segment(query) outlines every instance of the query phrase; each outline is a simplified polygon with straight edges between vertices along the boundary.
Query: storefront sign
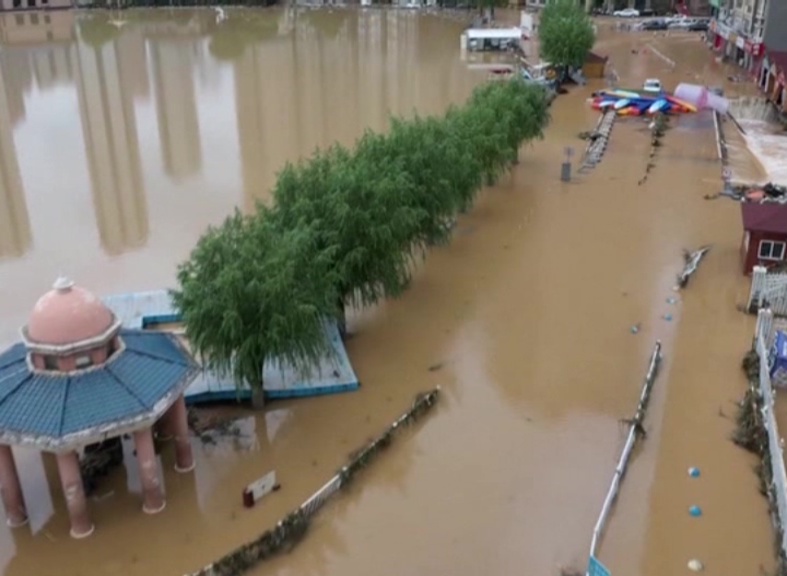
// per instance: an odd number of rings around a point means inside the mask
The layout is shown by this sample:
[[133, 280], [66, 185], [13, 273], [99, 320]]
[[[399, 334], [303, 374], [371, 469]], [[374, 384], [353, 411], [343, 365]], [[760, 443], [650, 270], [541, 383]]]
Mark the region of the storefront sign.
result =
[[749, 54], [756, 57], [761, 55], [762, 51], [762, 43], [753, 42], [746, 40], [745, 42], [744, 51]]
[[739, 36], [736, 36], [736, 40], [735, 43], [736, 47], [740, 49], [744, 49], [745, 45], [745, 39]]

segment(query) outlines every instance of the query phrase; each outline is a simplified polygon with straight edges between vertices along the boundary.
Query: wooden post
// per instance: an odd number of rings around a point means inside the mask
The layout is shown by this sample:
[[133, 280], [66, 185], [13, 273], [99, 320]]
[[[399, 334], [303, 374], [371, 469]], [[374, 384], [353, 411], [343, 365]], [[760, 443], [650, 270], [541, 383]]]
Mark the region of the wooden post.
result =
[[752, 309], [762, 307], [764, 300], [764, 291], [767, 274], [767, 268], [758, 265], [753, 268], [752, 277], [752, 283], [750, 292], [750, 296], [748, 308], [750, 312], [755, 311]]
[[755, 332], [755, 338], [762, 337], [763, 341], [766, 346], [769, 346], [771, 341], [771, 336], [773, 328], [773, 312], [768, 308], [758, 310]]

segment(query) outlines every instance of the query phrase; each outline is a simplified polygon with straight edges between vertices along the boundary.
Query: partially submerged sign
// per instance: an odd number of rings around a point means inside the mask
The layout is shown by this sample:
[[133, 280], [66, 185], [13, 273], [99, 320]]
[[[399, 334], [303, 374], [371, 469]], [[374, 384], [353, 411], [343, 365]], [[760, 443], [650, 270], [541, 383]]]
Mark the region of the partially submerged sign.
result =
[[249, 508], [254, 506], [255, 503], [267, 494], [274, 490], [277, 484], [275, 471], [271, 471], [266, 475], [251, 483], [243, 490], [243, 502], [244, 506]]

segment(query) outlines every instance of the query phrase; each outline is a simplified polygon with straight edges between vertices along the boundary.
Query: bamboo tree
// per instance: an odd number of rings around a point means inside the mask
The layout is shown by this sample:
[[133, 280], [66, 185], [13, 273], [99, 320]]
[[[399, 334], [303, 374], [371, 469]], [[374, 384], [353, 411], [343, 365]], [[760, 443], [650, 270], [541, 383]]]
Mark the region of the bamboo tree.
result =
[[236, 213], [226, 219], [222, 226], [210, 229], [200, 240], [187, 261], [179, 267], [177, 275], [179, 288], [172, 293], [174, 304], [182, 314], [189, 342], [206, 366], [220, 374], [233, 377], [239, 387], [251, 387], [255, 404], [259, 406], [263, 398], [263, 367], [267, 361], [280, 361], [304, 371], [327, 352], [322, 321], [333, 312], [334, 297], [330, 253], [318, 247], [309, 229], [301, 227], [286, 232], [275, 227], [262, 209], [252, 218]]

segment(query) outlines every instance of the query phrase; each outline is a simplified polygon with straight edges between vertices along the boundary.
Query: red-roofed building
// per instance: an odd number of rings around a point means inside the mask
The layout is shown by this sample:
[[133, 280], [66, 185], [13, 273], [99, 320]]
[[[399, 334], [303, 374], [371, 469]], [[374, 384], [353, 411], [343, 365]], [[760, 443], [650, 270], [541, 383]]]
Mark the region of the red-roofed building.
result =
[[784, 262], [787, 258], [787, 206], [773, 203], [760, 204], [756, 203], [741, 203], [744, 234], [741, 247], [741, 261], [744, 274], [749, 275], [755, 266], [770, 267]]

